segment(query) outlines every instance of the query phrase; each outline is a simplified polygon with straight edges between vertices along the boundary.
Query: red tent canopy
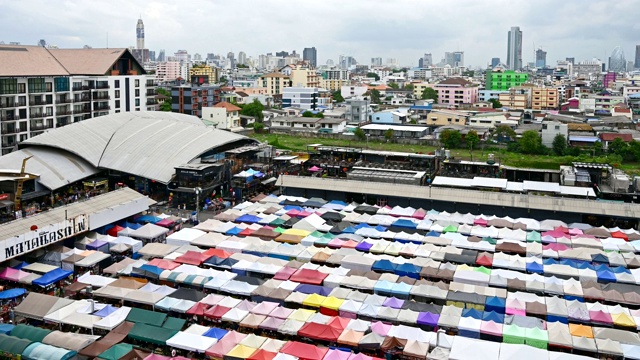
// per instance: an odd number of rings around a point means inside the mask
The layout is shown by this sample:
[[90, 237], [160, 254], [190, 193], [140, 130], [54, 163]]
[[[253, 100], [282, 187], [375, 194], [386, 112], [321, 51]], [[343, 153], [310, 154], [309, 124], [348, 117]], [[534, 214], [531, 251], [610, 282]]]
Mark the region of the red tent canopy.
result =
[[327, 341], [332, 342], [336, 342], [339, 336], [340, 336], [344, 329], [331, 326], [332, 325], [309, 322], [302, 326], [298, 332], [298, 336], [306, 337], [308, 338]]
[[616, 238], [618, 238], [623, 239], [628, 241], [628, 235], [620, 231], [616, 231], [611, 233], [611, 237]]
[[175, 259], [175, 262], [183, 264], [187, 264], [194, 265], [198, 266], [199, 265], [211, 256], [207, 256], [202, 253], [195, 251], [187, 251], [187, 252], [180, 256]]
[[126, 228], [117, 225], [107, 231], [107, 234], [110, 236], [117, 237], [119, 232], [125, 229]]
[[237, 235], [239, 236], [250, 236], [255, 231], [249, 228], [246, 228]]
[[321, 272], [317, 270], [305, 269], [299, 269], [288, 279], [292, 281], [301, 283], [317, 285], [321, 285], [328, 274]]
[[223, 315], [224, 315], [229, 311], [232, 309], [227, 307], [216, 305], [212, 307], [205, 311], [203, 315], [208, 318], [215, 319], [221, 319]]
[[165, 270], [172, 270], [181, 265], [177, 263], [169, 260], [159, 259], [161, 258], [155, 258], [148, 263], [148, 265], [152, 265], [162, 269]]
[[209, 258], [213, 256], [215, 256], [219, 258], [225, 259], [231, 256], [231, 254], [221, 249], [210, 248], [201, 254], [208, 256], [206, 257]]
[[569, 229], [567, 227], [561, 226], [559, 226], [554, 228], [554, 231], [560, 231], [566, 234], [570, 233], [569, 232]]
[[280, 280], [284, 281], [288, 280], [291, 276], [293, 274], [297, 271], [297, 269], [285, 266], [276, 273], [273, 278], [276, 280]]
[[263, 349], [259, 349], [246, 360], [271, 360], [278, 354], [276, 353], [270, 352]]
[[477, 259], [476, 262], [477, 266], [478, 265], [489, 267], [492, 266], [493, 259], [492, 256], [491, 256], [487, 254], [480, 254]]
[[207, 305], [203, 303], [197, 302], [197, 303], [188, 310], [187, 310], [186, 314], [191, 315], [204, 316], [204, 313], [207, 311], [208, 307]]
[[328, 351], [328, 348], [320, 347], [295, 341], [289, 341], [281, 348], [280, 352], [291, 355], [297, 357], [301, 360], [322, 360]]

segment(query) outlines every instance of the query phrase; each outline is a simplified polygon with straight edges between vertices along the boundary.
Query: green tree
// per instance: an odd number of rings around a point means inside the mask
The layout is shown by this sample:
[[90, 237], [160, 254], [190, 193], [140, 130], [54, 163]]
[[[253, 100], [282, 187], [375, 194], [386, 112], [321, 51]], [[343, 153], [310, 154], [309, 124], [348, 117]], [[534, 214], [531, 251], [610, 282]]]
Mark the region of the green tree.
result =
[[376, 82], [380, 80], [380, 78], [377, 74], [372, 72], [368, 72], [367, 75], [368, 78], [374, 78]]
[[263, 123], [261, 123], [255, 122], [257, 123], [253, 123], [253, 126], [255, 133], [259, 133], [257, 134], [263, 133], [265, 127]]
[[506, 125], [500, 125], [495, 128], [493, 135], [494, 140], [499, 141], [504, 139], [507, 138], [511, 141], [515, 139], [516, 138], [516, 134], [514, 130], [508, 126]]
[[465, 71], [464, 71], [462, 75], [466, 77], [473, 77], [475, 74], [474, 70], [467, 70]]
[[221, 76], [219, 79], [219, 82], [223, 84], [227, 84], [228, 81], [226, 77], [225, 76]]
[[397, 83], [393, 82], [389, 82], [387, 85], [391, 88], [395, 90], [398, 90], [399, 89], [399, 85]]
[[612, 154], [620, 155], [624, 158], [627, 152], [629, 147], [627, 143], [623, 140], [620, 138], [615, 138], [608, 146], [608, 152]]
[[562, 156], [566, 154], [567, 146], [567, 140], [565, 136], [561, 134], [557, 134], [554, 138], [552, 144], [552, 149], [555, 155], [560, 156]]
[[264, 109], [264, 105], [256, 98], [251, 103], [244, 105], [240, 113], [242, 115], [255, 117], [257, 121], [261, 123], [263, 120], [264, 116], [262, 112]]
[[539, 136], [538, 131], [534, 130], [530, 130], [523, 132], [522, 137], [518, 140], [518, 144], [521, 152], [527, 154], [538, 154], [542, 152], [544, 148], [543, 147], [540, 135]]
[[369, 95], [372, 103], [379, 104], [381, 103], [381, 95], [378, 89], [371, 89], [373, 90], [369, 91]]
[[491, 98], [489, 101], [492, 105], [492, 108], [497, 109], [497, 108], [501, 108], [503, 107], [501, 103], [496, 99]]
[[414, 89], [414, 85], [410, 83], [408, 84], [406, 84], [403, 88], [404, 90], [409, 91], [413, 91]]
[[472, 162], [473, 160], [473, 151], [476, 145], [480, 140], [479, 136], [475, 130], [470, 130], [466, 136], [465, 137], [465, 141], [470, 153], [471, 159]]
[[439, 137], [440, 141], [444, 146], [446, 148], [450, 149], [457, 148], [460, 146], [462, 138], [460, 131], [451, 129], [446, 129], [441, 132]]
[[366, 135], [364, 131], [360, 128], [356, 128], [358, 129], [355, 129], [354, 134], [355, 136], [358, 140], [363, 141], [366, 139]]
[[384, 132], [384, 136], [387, 141], [393, 139], [394, 133], [393, 129], [388, 129]]
[[436, 90], [430, 87], [426, 87], [423, 91], [421, 96], [422, 100], [433, 100], [434, 103], [437, 103], [438, 99], [438, 94]]
[[302, 113], [302, 117], [309, 118], [313, 117], [314, 115], [311, 111], [307, 110]]
[[332, 94], [333, 101], [340, 103], [345, 101], [342, 95], [340, 90], [336, 90], [338, 91], [334, 91]]
[[172, 99], [171, 95], [169, 91], [163, 88], [158, 87], [156, 90], [157, 94], [162, 95], [166, 97], [163, 102], [163, 103], [160, 104], [160, 111], [170, 112], [171, 111]]
[[602, 154], [603, 152], [603, 145], [601, 141], [596, 141], [593, 146], [594, 156], [597, 156]]
[[[640, 161], [640, 142], [633, 140], [629, 143], [629, 150], [628, 152], [630, 160], [636, 161]], [[599, 143], [601, 142], [596, 142]]]

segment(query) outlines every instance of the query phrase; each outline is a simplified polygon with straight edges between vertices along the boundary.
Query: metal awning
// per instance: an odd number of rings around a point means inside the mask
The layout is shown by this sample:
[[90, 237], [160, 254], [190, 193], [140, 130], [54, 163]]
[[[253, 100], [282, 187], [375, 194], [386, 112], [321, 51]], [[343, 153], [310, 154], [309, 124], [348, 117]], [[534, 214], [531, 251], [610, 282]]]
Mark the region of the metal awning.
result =
[[270, 178], [265, 180], [260, 183], [264, 185], [265, 185], [273, 183], [277, 181], [278, 180], [274, 177], [270, 177]]

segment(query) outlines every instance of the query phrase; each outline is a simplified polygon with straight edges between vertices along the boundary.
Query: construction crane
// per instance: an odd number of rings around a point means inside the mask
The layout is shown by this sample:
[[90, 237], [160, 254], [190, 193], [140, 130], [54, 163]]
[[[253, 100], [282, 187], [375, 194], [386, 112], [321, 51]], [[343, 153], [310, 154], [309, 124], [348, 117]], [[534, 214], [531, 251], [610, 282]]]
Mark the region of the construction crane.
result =
[[18, 211], [21, 210], [21, 197], [23, 189], [23, 185], [26, 180], [27, 175], [25, 171], [27, 161], [33, 156], [28, 156], [22, 160], [22, 164], [17, 185], [14, 202], [14, 211]]

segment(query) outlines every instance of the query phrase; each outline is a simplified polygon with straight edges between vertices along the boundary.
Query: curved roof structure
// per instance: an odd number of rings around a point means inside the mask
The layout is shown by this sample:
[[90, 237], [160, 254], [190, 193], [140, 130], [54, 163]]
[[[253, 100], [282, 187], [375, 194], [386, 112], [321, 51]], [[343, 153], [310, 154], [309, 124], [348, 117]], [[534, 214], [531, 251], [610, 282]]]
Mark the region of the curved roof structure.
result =
[[34, 155], [34, 159], [28, 161], [26, 171], [30, 173], [40, 174], [42, 184], [51, 189], [56, 189], [67, 184], [97, 173], [101, 168], [120, 171], [165, 183], [168, 183], [175, 172], [174, 167], [192, 162], [205, 153], [221, 146], [235, 143], [239, 146], [258, 142], [245, 136], [205, 126], [197, 117], [182, 114], [165, 112], [129, 112], [109, 115], [90, 119], [50, 131], [27, 140], [20, 144], [21, 150], [0, 157], [0, 168], [19, 168], [22, 159], [27, 156]]

